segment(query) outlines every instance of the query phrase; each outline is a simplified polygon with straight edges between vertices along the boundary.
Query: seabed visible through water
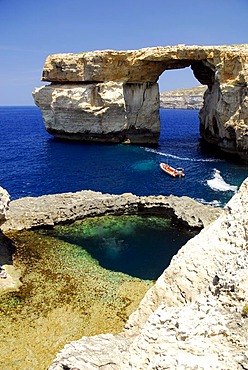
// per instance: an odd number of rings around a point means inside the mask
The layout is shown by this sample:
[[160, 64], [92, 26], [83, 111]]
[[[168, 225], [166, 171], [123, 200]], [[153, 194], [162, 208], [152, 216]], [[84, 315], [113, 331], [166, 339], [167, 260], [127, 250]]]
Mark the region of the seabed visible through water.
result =
[[[60, 349], [67, 343], [85, 336], [103, 333], [117, 333], [121, 331], [129, 315], [136, 309], [147, 290], [153, 285], [154, 281], [168, 264], [171, 258], [186, 241], [193, 236], [192, 232], [181, 231], [177, 229], [172, 232], [169, 221], [159, 217], [119, 216], [104, 217], [88, 219], [69, 226], [57, 226], [53, 229], [32, 231], [10, 232], [6, 235], [13, 241], [16, 248], [13, 258], [13, 264], [21, 273], [22, 286], [19, 290], [2, 295], [0, 301], [0, 366], [6, 370], [25, 370], [29, 369], [42, 370], [47, 369]], [[153, 269], [157, 265], [157, 272]]]

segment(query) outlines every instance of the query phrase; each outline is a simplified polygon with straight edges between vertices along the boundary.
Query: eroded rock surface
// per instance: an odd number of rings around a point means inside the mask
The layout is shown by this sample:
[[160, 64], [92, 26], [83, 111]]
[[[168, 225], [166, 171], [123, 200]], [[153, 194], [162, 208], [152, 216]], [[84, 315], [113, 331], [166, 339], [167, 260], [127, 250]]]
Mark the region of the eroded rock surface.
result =
[[228, 46], [189, 46], [183, 45], [148, 48], [137, 50], [121, 51], [107, 50], [73, 54], [55, 54], [48, 57], [44, 66], [42, 80], [53, 84], [35, 90], [33, 94], [36, 104], [40, 107], [47, 130], [55, 136], [68, 139], [153, 144], [157, 143], [160, 129], [158, 112], [159, 108], [159, 100], [157, 82], [160, 75], [167, 70], [190, 67], [197, 80], [202, 84], [208, 86], [204, 99], [204, 105], [200, 113], [200, 131], [203, 138], [208, 142], [217, 146], [224, 151], [237, 154], [244, 160], [248, 160], [248, 92], [247, 88], [248, 76], [248, 44]]
[[117, 195], [105, 194], [88, 190], [74, 193], [68, 193], [21, 198], [10, 202], [9, 209], [7, 213], [7, 220], [2, 227], [2, 231], [28, 229], [36, 227], [48, 226], [52, 226], [56, 224], [72, 222], [80, 219], [108, 214], [140, 214], [159, 215], [172, 218], [177, 222], [192, 227], [201, 228], [207, 225], [220, 215], [221, 209], [201, 204], [188, 197], [164, 196], [145, 196], [141, 197], [128, 193]]
[[36, 89], [34, 94], [36, 104], [41, 108], [46, 129], [51, 134], [59, 138], [74, 140], [106, 142], [123, 142], [148, 143], [152, 144], [157, 143], [160, 129], [158, 87], [157, 83], [151, 84], [147, 83], [139, 84], [124, 84], [120, 82], [99, 82], [99, 83], [51, 85]]
[[247, 351], [248, 337], [248, 322], [242, 311], [244, 306], [248, 301], [248, 271], [247, 267], [248, 255], [247, 241], [248, 229], [248, 179], [246, 179], [239, 190], [225, 207], [223, 212], [218, 219], [204, 229], [195, 237], [186, 243], [173, 258], [170, 265], [147, 293], [136, 312], [131, 315], [122, 333], [116, 336], [110, 335], [101, 335], [94, 337], [84, 337], [67, 345], [57, 356], [50, 370], [113, 369], [117, 370], [174, 369], [202, 369], [239, 370], [248, 368], [248, 355]]
[[0, 226], [5, 222], [6, 218], [6, 214], [8, 209], [10, 198], [9, 194], [8, 193], [4, 188], [0, 187]]

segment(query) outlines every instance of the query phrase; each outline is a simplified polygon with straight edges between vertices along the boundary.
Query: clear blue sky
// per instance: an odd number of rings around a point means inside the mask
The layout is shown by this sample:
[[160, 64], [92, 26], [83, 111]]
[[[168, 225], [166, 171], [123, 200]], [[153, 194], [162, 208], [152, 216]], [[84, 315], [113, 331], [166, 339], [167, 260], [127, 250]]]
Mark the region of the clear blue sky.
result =
[[[65, 52], [77, 52], [93, 50], [112, 49], [120, 50], [137, 49], [145, 47], [175, 45], [181, 43], [188, 45], [216, 45], [248, 43], [248, 0], [128, 0], [123, 1], [113, 0], [0, 0], [0, 105], [33, 105], [32, 90], [41, 85], [40, 79], [45, 58], [50, 54]], [[191, 87], [199, 84], [194, 78], [189, 68], [181, 70], [166, 72], [160, 77], [160, 92], [176, 88]]]

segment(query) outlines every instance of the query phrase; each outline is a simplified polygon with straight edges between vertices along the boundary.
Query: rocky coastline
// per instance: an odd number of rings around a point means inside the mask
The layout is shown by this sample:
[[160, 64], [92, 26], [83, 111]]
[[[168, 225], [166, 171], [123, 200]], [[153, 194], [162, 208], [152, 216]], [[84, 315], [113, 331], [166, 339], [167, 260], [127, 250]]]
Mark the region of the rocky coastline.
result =
[[66, 193], [50, 195], [46, 195], [38, 197], [27, 197], [16, 200], [10, 202], [6, 215], [6, 220], [1, 228], [3, 232], [11, 230], [19, 230], [52, 226], [65, 223], [70, 223], [88, 217], [107, 215], [133, 214], [144, 215], [158, 215], [169, 218], [182, 225], [192, 228], [200, 229], [206, 226], [214, 220], [220, 214], [221, 210], [207, 205], [204, 205], [186, 196], [182, 197], [170, 196], [137, 196], [130, 193], [125, 193], [120, 195], [106, 194], [88, 190], [72, 193]]
[[199, 110], [203, 107], [204, 101], [204, 94], [207, 88], [206, 86], [196, 86], [196, 87], [181, 89], [173, 90], [160, 93], [160, 108], [167, 109], [188, 109]]
[[48, 56], [45, 62], [42, 80], [51, 84], [34, 89], [33, 95], [36, 104], [41, 110], [45, 126], [48, 132], [61, 139], [73, 140], [157, 145], [160, 133], [158, 77], [166, 70], [190, 67], [197, 80], [203, 85], [208, 87], [204, 95], [203, 106], [199, 114], [200, 124], [200, 134], [204, 140], [226, 152], [237, 155], [245, 161], [248, 161], [248, 146], [247, 123], [248, 116], [247, 101], [247, 75], [248, 44], [241, 45], [203, 46], [194, 46], [181, 45], [122, 51], [108, 50], [86, 52], [75, 54], [56, 54]]
[[195, 237], [186, 243], [172, 260], [170, 265], [144, 297], [139, 307], [130, 317], [123, 331], [117, 335], [105, 334], [93, 337], [84, 337], [67, 345], [59, 353], [49, 370], [114, 369], [118, 370], [139, 369], [203, 369], [240, 370], [248, 367], [248, 355], [247, 350], [248, 338], [247, 333], [248, 325], [246, 308], [248, 300], [247, 238], [248, 232], [248, 179], [246, 179], [238, 191], [225, 207], [219, 218], [205, 228]]
[[3, 217], [7, 220], [0, 226], [3, 233], [43, 227], [47, 227], [105, 214], [139, 214], [144, 215], [153, 214], [168, 217], [186, 227], [202, 229], [200, 233], [186, 244], [173, 258], [170, 265], [159, 278], [156, 283], [145, 295], [138, 308], [129, 318], [122, 332], [116, 335], [110, 334], [103, 334], [92, 337], [84, 337], [67, 345], [58, 354], [49, 370], [96, 369], [109, 368], [118, 370], [168, 368], [172, 369], [183, 368], [191, 369], [200, 368], [204, 369], [206, 363], [216, 369], [229, 370], [240, 370], [246, 367], [248, 363], [247, 345], [248, 341], [247, 334], [248, 324], [243, 309], [248, 301], [247, 243], [248, 225], [247, 213], [248, 199], [248, 179], [246, 179], [238, 191], [225, 207], [224, 210], [203, 205], [187, 197], [163, 196], [138, 197], [132, 194], [113, 195], [90, 191], [42, 196], [36, 198], [28, 197], [9, 202], [5, 192]]
[[[164, 196], [137, 196], [130, 193], [125, 193], [120, 195], [108, 194], [86, 190], [73, 193], [67, 193], [46, 195], [38, 197], [26, 197], [11, 201], [9, 195], [6, 190], [1, 188], [2, 195], [0, 209], [0, 216], [2, 220], [1, 232], [8, 235], [11, 232], [41, 228], [48, 228], [57, 225], [69, 224], [78, 220], [105, 215], [155, 215], [171, 219], [171, 222], [182, 227], [199, 230], [206, 226], [218, 217], [222, 209], [202, 204], [188, 197]], [[5, 248], [2, 254], [9, 255], [1, 262], [7, 273], [7, 279], [0, 279], [0, 291], [12, 291], [18, 289], [21, 284], [19, 271], [13, 267], [8, 250], [4, 246], [4, 241], [1, 248]]]
[[[79, 335], [92, 335], [102, 333], [118, 333], [131, 313], [135, 310], [147, 290], [154, 282], [133, 278], [125, 274], [106, 270], [83, 256], [77, 260], [73, 247], [65, 253], [69, 245], [64, 245], [52, 238], [47, 237], [44, 228], [48, 231], [56, 225], [66, 225], [75, 221], [91, 223], [90, 218], [105, 215], [119, 215], [121, 220], [123, 215], [154, 215], [169, 218], [180, 228], [200, 229], [214, 220], [223, 211], [199, 203], [187, 197], [161, 196], [139, 197], [132, 194], [113, 195], [90, 191], [80, 191], [82, 192], [48, 195], [35, 198], [29, 197], [3, 203], [5, 223], [1, 227], [3, 239], [1, 246], [7, 240], [16, 248], [11, 259], [5, 260], [4, 266], [8, 277], [0, 280], [0, 293], [2, 298], [0, 306], [1, 323], [0, 327], [3, 338], [9, 339], [9, 333], [14, 336], [13, 346], [2, 347], [4, 354], [2, 358], [5, 366], [13, 366], [8, 354], [13, 350], [14, 357], [19, 359], [19, 368], [24, 370], [27, 362], [34, 368], [42, 370], [43, 356], [46, 356], [45, 363], [49, 366], [59, 349]], [[36, 341], [37, 331], [43, 329], [38, 341], [50, 343], [49, 353]], [[25, 342], [34, 341], [30, 354], [26, 357]], [[57, 340], [46, 338], [53, 329], [57, 332]], [[71, 317], [67, 325], [61, 325], [61, 321], [68, 319], [68, 313]], [[6, 308], [14, 304], [13, 309], [6, 315]], [[101, 317], [96, 313], [97, 307], [101, 312]], [[18, 330], [22, 321], [22, 333]], [[73, 288], [73, 296], [68, 291]], [[64, 303], [70, 300], [70, 304]]]

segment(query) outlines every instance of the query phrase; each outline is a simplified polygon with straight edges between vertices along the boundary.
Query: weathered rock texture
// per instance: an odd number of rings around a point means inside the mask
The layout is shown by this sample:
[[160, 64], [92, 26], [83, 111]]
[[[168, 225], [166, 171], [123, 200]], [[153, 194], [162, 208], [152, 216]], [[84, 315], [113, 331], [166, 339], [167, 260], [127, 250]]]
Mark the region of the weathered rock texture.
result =
[[87, 191], [81, 191], [74, 193], [67, 193], [51, 195], [47, 195], [39, 197], [27, 197], [16, 200], [10, 202], [9, 209], [7, 213], [7, 220], [2, 227], [2, 231], [13, 230], [20, 230], [71, 222], [85, 218], [109, 214], [124, 214], [159, 215], [171, 218], [176, 222], [195, 228], [201, 228], [207, 225], [215, 219], [220, 214], [221, 210], [213, 207], [201, 204], [188, 197], [164, 196], [155, 196], [141, 197], [128, 193], [120, 195], [103, 194], [99, 192]]
[[156, 143], [158, 139], [160, 130], [159, 111], [158, 85], [148, 83], [124, 84], [119, 82], [76, 84], [66, 84], [45, 86], [35, 90], [35, 102], [41, 108], [46, 129], [51, 134], [59, 138], [90, 141], [109, 142], [115, 142]]
[[172, 260], [170, 265], [144, 297], [137, 311], [132, 314], [127, 323], [123, 332], [116, 336], [106, 334], [93, 337], [84, 337], [80, 340], [67, 345], [57, 356], [50, 370], [81, 370], [110, 369], [114, 370], [177, 369], [200, 369], [239, 370], [248, 368], [248, 354], [247, 350], [248, 338], [248, 318], [243, 316], [242, 309], [248, 301], [248, 271], [247, 267], [248, 255], [247, 241], [248, 229], [248, 178], [242, 185], [239, 191], [226, 206], [220, 217], [187, 243]]
[[166, 109], [189, 109], [200, 110], [203, 106], [203, 97], [206, 90], [206, 86], [198, 86], [191, 88], [179, 89], [160, 93], [160, 107]]
[[36, 89], [33, 94], [36, 103], [41, 109], [47, 131], [60, 138], [117, 142], [150, 143], [156, 143], [159, 136], [159, 118], [158, 114], [159, 104], [157, 81], [162, 72], [167, 70], [184, 68], [190, 66], [195, 76], [200, 83], [208, 86], [200, 116], [201, 135], [208, 142], [216, 145], [223, 150], [236, 154], [248, 161], [248, 95], [247, 91], [248, 69], [248, 45], [222, 46], [191, 46], [180, 45], [176, 46], [148, 48], [131, 51], [118, 51], [110, 50], [73, 54], [60, 54], [50, 55], [45, 62], [42, 80], [52, 82], [52, 85]]
[[0, 188], [0, 226], [5, 222], [6, 218], [6, 214], [8, 209], [10, 198], [10, 197], [7, 191], [1, 187]]

